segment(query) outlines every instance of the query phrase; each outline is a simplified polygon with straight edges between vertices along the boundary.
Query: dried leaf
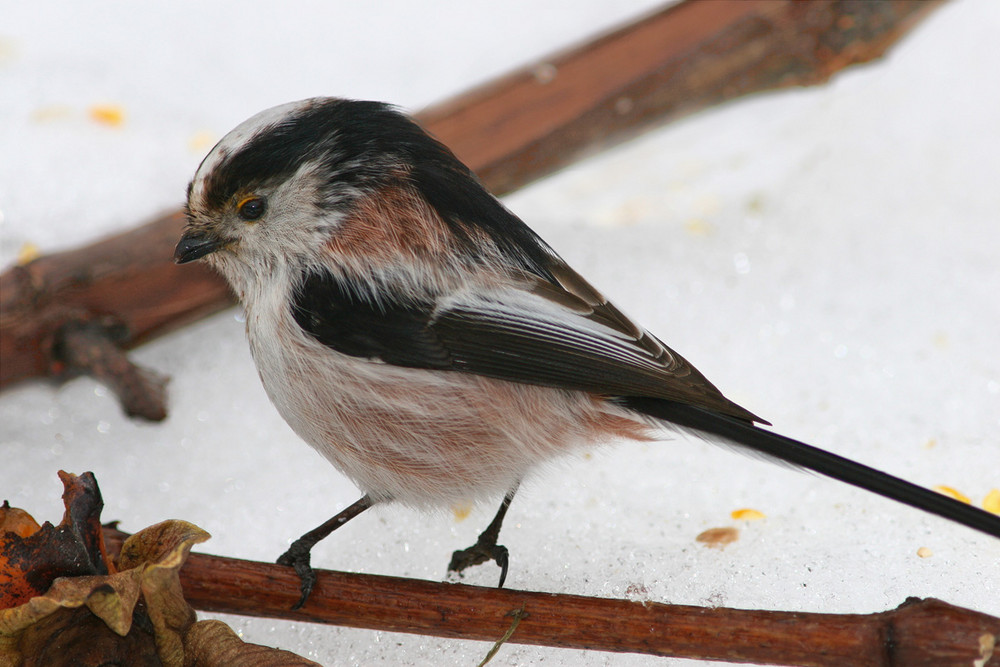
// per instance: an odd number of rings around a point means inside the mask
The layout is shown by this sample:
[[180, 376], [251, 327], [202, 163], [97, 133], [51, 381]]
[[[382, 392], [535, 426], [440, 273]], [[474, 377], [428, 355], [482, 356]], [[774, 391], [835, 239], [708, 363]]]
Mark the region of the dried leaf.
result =
[[226, 624], [217, 620], [204, 620], [193, 625], [185, 637], [186, 660], [185, 667], [320, 667], [316, 663], [286, 651], [243, 642]]
[[16, 537], [24, 538], [33, 534], [41, 528], [29, 513], [19, 508], [12, 508], [6, 500], [0, 508], [0, 544], [5, 543], [9, 539]]
[[[197, 621], [194, 611], [184, 599], [178, 574], [194, 545], [209, 539], [208, 533], [184, 521], [164, 521], [130, 536], [122, 546], [117, 568], [106, 560], [99, 518], [102, 501], [92, 474], [77, 476], [60, 473], [66, 488], [63, 498], [67, 513], [58, 529], [47, 523], [40, 527], [27, 513], [4, 504], [0, 511], [0, 566], [0, 582], [18, 595], [31, 594], [22, 603], [0, 610], [0, 667], [134, 665], [141, 666], [194, 667], [228, 666], [239, 667], [304, 667], [318, 664], [286, 652], [244, 642], [221, 621]], [[40, 582], [52, 581], [43, 594], [33, 592]], [[44, 569], [44, 577], [34, 574]], [[66, 572], [76, 576], [57, 576]]]
[[139, 569], [108, 575], [98, 575], [58, 578], [45, 595], [37, 596], [17, 607], [0, 611], [0, 655], [9, 662], [0, 661], [0, 665], [52, 665], [61, 663], [77, 665], [130, 664], [160, 665], [153, 636], [146, 628], [133, 629], [133, 618], [140, 591]]
[[141, 571], [141, 590], [146, 603], [146, 611], [153, 625], [158, 651], [165, 665], [182, 667], [184, 663], [183, 635], [196, 619], [194, 611], [184, 600], [178, 574], [193, 545], [209, 539], [210, 535], [193, 524], [181, 521], [166, 521], [143, 530], [128, 538], [123, 545], [119, 559], [119, 568]]
[[[0, 609], [22, 604], [48, 590], [56, 578], [63, 576], [79, 576], [107, 574], [109, 564], [104, 546], [100, 522], [100, 514], [103, 504], [98, 486], [92, 472], [78, 476], [60, 471], [59, 475], [64, 485], [63, 499], [65, 510], [62, 522], [56, 527], [47, 522], [39, 528], [33, 519], [21, 510], [6, 509], [5, 514], [20, 527], [11, 532], [4, 532], [0, 537]], [[31, 532], [31, 524], [38, 527]]]
[[0, 630], [0, 666], [5, 667], [74, 667], [116, 665], [161, 667], [151, 633], [135, 625], [127, 636], [121, 637], [84, 607], [72, 608], [61, 608], [39, 619], [15, 636], [6, 635]]

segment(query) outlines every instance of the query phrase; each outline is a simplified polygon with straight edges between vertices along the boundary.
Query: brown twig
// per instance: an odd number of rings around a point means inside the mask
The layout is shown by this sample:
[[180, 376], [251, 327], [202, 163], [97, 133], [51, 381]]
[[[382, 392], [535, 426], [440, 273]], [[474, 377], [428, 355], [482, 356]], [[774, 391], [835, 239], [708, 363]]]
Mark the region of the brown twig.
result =
[[657, 12], [577, 48], [547, 58], [421, 113], [420, 120], [473, 169], [496, 194], [503, 194], [649, 128], [747, 94], [790, 87], [820, 84], [847, 66], [876, 59], [942, 1], [919, 3], [896, 0], [875, 3], [832, 0], [801, 2], [782, 0], [688, 0]]
[[[420, 121], [478, 173], [490, 189], [501, 195], [647, 128], [747, 93], [823, 82], [843, 67], [876, 58], [943, 0], [919, 3], [894, 0], [877, 3], [825, 0], [804, 3], [787, 0], [688, 0], [419, 113]], [[124, 366], [111, 354], [115, 348], [129, 349], [233, 303], [222, 281], [202, 266], [174, 267], [170, 257], [185, 220], [179, 211], [87, 247], [51, 255], [8, 270], [0, 278], [0, 389], [26, 378], [61, 375], [69, 365], [83, 371], [112, 368], [124, 370], [126, 377], [108, 376], [134, 413], [153, 420], [166, 415], [160, 386], [136, 380], [145, 372]], [[114, 346], [98, 346], [105, 354], [85, 357], [91, 366], [61, 355], [67, 329], [96, 323], [97, 330], [122, 332]]]
[[[149, 378], [149, 371], [138, 369], [114, 353], [120, 349], [128, 349], [231, 304], [231, 297], [225, 284], [205, 266], [194, 265], [182, 272], [173, 263], [168, 249], [175, 243], [184, 225], [184, 214], [177, 212], [85, 247], [41, 257], [25, 265], [10, 268], [0, 278], [0, 388], [27, 378], [41, 376], [63, 377], [84, 372], [106, 379], [118, 392], [127, 411], [154, 420], [166, 416], [162, 381], [135, 382], [133, 378]], [[91, 336], [89, 353], [78, 346], [80, 330], [107, 332], [102, 344]]]
[[[1000, 667], [1000, 619], [931, 599], [909, 599], [896, 609], [872, 614], [828, 614], [711, 608], [490, 588], [391, 577], [317, 570], [318, 584], [303, 609], [290, 609], [299, 597], [298, 579], [291, 567], [192, 553], [180, 573], [186, 599], [196, 609], [463, 639], [496, 641], [511, 625], [512, 613], [521, 609], [519, 625], [506, 641], [514, 643], [735, 662], [811, 666], [911, 666], [974, 665]], [[109, 552], [116, 553], [126, 534], [105, 527]]]
[[113, 322], [106, 324], [95, 317], [88, 321], [68, 320], [59, 330], [54, 345], [54, 354], [66, 368], [61, 373], [68, 376], [79, 373], [86, 373], [113, 389], [119, 397], [126, 414], [143, 418], [152, 421], [159, 421], [166, 417], [166, 404], [165, 393], [166, 377], [131, 362], [115, 342], [125, 334]]

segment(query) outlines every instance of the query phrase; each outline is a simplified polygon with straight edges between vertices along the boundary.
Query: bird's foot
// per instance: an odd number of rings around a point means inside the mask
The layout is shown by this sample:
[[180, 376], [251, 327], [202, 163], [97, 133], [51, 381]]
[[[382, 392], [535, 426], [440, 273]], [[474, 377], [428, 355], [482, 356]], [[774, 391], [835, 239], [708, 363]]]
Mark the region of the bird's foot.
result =
[[291, 609], [296, 610], [303, 606], [312, 591], [317, 579], [316, 575], [310, 564], [312, 544], [299, 539], [292, 543], [289, 549], [277, 559], [277, 564], [293, 567], [300, 580], [301, 597]]
[[455, 551], [449, 565], [449, 574], [454, 574], [460, 577], [462, 572], [467, 568], [494, 560], [501, 569], [500, 579], [497, 587], [502, 589], [507, 575], [509, 562], [509, 553], [507, 547], [496, 544], [496, 536], [480, 535], [475, 545], [465, 549]]

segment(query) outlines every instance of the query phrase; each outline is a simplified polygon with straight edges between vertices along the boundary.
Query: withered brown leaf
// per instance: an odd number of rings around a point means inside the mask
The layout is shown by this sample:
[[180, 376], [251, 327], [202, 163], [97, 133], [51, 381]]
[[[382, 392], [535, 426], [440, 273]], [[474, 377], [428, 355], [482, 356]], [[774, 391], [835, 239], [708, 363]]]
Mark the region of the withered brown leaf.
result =
[[5, 519], [0, 531], [0, 609], [25, 603], [30, 599], [47, 591], [55, 579], [62, 576], [78, 576], [108, 574], [109, 566], [100, 525], [100, 514], [104, 503], [92, 472], [78, 476], [60, 471], [59, 475], [64, 485], [63, 501], [65, 508], [64, 516], [58, 527], [46, 522], [40, 526], [25, 512], [4, 505]]
[[[208, 539], [210, 535], [193, 524], [176, 520], [159, 523], [130, 536], [122, 546], [117, 566], [107, 560], [98, 516], [102, 505], [94, 476], [89, 473], [79, 476], [59, 473], [65, 485], [64, 502], [67, 512], [60, 526], [39, 525], [27, 513], [5, 505], [0, 509], [0, 566], [6, 567], [0, 578], [14, 599], [29, 597], [0, 611], [0, 667], [120, 665], [183, 667], [233, 666], [238, 667], [301, 667], [318, 665], [291, 653], [244, 642], [221, 621], [197, 621], [194, 611], [184, 599], [178, 574], [193, 546]], [[46, 579], [52, 582], [42, 594], [34, 591]]]

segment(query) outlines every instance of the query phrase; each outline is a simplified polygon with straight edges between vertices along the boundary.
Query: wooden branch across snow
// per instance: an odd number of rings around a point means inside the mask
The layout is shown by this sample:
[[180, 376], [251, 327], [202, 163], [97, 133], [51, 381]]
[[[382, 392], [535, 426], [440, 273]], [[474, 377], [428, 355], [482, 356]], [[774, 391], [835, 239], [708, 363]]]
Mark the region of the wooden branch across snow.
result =
[[[933, 599], [909, 599], [894, 610], [869, 614], [831, 614], [704, 607], [481, 587], [385, 576], [317, 570], [318, 582], [303, 609], [291, 610], [300, 597], [299, 578], [291, 567], [192, 553], [179, 574], [187, 603], [200, 610], [473, 640], [496, 641], [512, 626], [513, 614], [521, 610], [519, 624], [507, 641], [513, 643], [723, 661], [813, 667], [978, 665], [982, 667], [1000, 667], [1000, 619]], [[107, 526], [103, 532], [109, 553], [115, 554], [127, 535]]]
[[[543, 60], [417, 114], [420, 121], [472, 168], [495, 194], [504, 194], [651, 127], [748, 93], [819, 83], [846, 66], [876, 58], [943, 0], [916, 3], [899, 0], [880, 2], [761, 0], [689, 0], [666, 8], [580, 46]], [[171, 255], [185, 223], [182, 211], [174, 211], [133, 229], [82, 248], [49, 255], [8, 269], [0, 278], [0, 389], [29, 378], [90, 373], [104, 379], [118, 392], [128, 413], [155, 421], [166, 416], [162, 383], [155, 375], [129, 365], [114, 349], [127, 350], [234, 303], [223, 281], [202, 265], [174, 266]], [[104, 333], [109, 344], [80, 348], [71, 337], [82, 330]]]

